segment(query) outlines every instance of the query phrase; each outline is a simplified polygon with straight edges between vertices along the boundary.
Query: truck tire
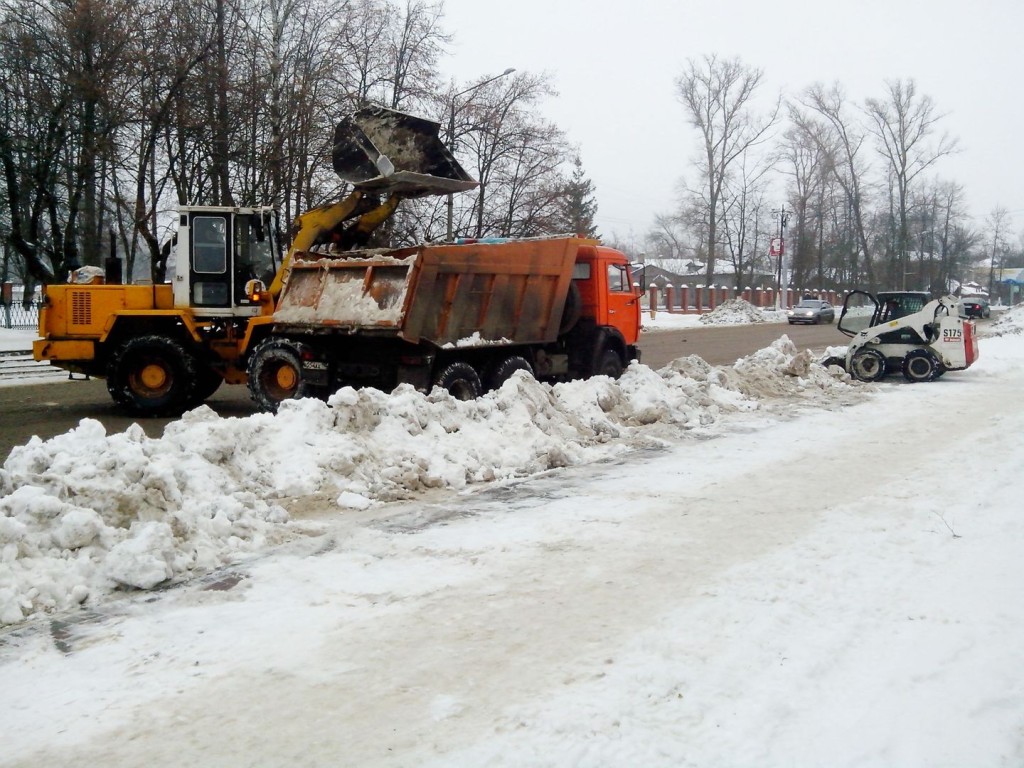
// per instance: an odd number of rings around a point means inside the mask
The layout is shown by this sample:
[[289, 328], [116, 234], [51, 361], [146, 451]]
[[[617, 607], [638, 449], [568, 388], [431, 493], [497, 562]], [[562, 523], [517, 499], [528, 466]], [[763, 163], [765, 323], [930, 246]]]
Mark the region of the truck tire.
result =
[[622, 359], [618, 353], [612, 349], [605, 349], [601, 354], [593, 375], [603, 375], [608, 376], [614, 379], [618, 379], [624, 371], [624, 367]]
[[179, 341], [164, 336], [148, 335], [128, 340], [117, 349], [109, 362], [107, 370], [107, 388], [115, 403], [134, 415], [149, 417], [180, 415], [190, 404], [195, 390], [197, 360]]
[[259, 344], [253, 352], [248, 367], [248, 386], [251, 398], [261, 410], [276, 413], [281, 402], [315, 395], [312, 386], [302, 380], [302, 359], [303, 345], [281, 338], [268, 338]]
[[480, 396], [482, 389], [480, 377], [474, 368], [468, 363], [461, 361], [456, 361], [450, 363], [439, 372], [435, 378], [434, 385], [446, 390], [450, 395], [456, 399], [465, 401], [474, 399]]
[[876, 382], [882, 379], [886, 372], [886, 366], [885, 357], [878, 351], [874, 349], [861, 349], [852, 356], [850, 363], [850, 374], [855, 378], [863, 382]]
[[486, 387], [488, 391], [494, 390], [500, 388], [515, 372], [520, 370], [528, 372], [530, 376], [534, 376], [534, 370], [527, 359], [519, 355], [514, 355], [499, 361], [491, 370], [486, 377]]
[[916, 349], [907, 354], [902, 363], [902, 374], [907, 381], [916, 383], [932, 381], [939, 377], [941, 365], [933, 353], [924, 349]]

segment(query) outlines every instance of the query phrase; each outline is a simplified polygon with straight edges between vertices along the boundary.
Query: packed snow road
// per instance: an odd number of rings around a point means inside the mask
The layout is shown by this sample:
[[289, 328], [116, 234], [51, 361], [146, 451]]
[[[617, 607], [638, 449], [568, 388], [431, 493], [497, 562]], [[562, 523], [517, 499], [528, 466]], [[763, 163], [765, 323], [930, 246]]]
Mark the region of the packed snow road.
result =
[[[339, 513], [333, 495], [308, 497], [290, 507], [301, 535], [199, 584], [101, 603], [92, 621], [67, 613], [8, 635], [0, 653], [5, 737], [1, 765], [686, 766], [876, 765], [933, 766], [1020, 764], [1024, 757], [1024, 606], [1016, 596], [1024, 571], [1015, 483], [1024, 467], [1024, 413], [1016, 406], [1024, 379], [1022, 337], [985, 338], [977, 367], [924, 386], [893, 379], [875, 387], [834, 389], [818, 378], [799, 397], [790, 390], [724, 416], [696, 408], [684, 433], [657, 430], [658, 440], [632, 440], [630, 451], [608, 451], [602, 461], [558, 468], [476, 492], [431, 491], [416, 499]], [[995, 460], [964, 445], [999, 445]], [[765, 392], [784, 380], [764, 377], [759, 379]]]

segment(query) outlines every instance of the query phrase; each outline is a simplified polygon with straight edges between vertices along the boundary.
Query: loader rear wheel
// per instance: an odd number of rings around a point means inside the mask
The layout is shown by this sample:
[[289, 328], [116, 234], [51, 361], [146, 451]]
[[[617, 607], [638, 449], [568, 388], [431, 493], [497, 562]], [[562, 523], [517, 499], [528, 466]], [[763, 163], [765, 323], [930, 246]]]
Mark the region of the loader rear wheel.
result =
[[167, 337], [152, 335], [131, 339], [120, 346], [109, 362], [107, 372], [107, 388], [114, 402], [132, 414], [149, 417], [180, 415], [191, 403], [196, 384], [196, 359], [180, 343]]
[[886, 364], [884, 356], [878, 351], [873, 349], [862, 349], [854, 354], [850, 362], [850, 373], [857, 379], [864, 382], [876, 382], [883, 378], [886, 372]]
[[314, 391], [312, 386], [302, 380], [302, 363], [303, 345], [280, 338], [269, 338], [257, 346], [253, 353], [249, 364], [248, 386], [251, 398], [261, 410], [276, 413], [281, 402], [314, 395]]
[[519, 355], [514, 355], [500, 361], [491, 369], [486, 378], [487, 389], [488, 391], [500, 388], [516, 371], [526, 371], [530, 376], [534, 376], [534, 370], [527, 359]]
[[902, 372], [905, 379], [910, 382], [926, 382], [935, 380], [940, 374], [941, 365], [934, 355], [929, 350], [919, 349], [910, 352], [904, 359], [902, 365]]
[[480, 377], [474, 368], [468, 363], [461, 361], [456, 361], [449, 364], [440, 371], [435, 378], [434, 385], [446, 390], [455, 399], [465, 401], [474, 399], [480, 396], [482, 389]]

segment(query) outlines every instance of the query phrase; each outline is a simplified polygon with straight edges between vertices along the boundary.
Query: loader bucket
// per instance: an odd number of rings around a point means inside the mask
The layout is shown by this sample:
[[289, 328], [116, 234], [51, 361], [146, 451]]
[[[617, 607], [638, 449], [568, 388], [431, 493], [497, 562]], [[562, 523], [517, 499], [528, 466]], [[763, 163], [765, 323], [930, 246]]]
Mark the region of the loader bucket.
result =
[[335, 132], [333, 152], [333, 166], [339, 176], [361, 190], [383, 194], [400, 194], [406, 197], [448, 194], [473, 188], [478, 184], [466, 172], [438, 136], [440, 124], [379, 106], [371, 106], [359, 110], [339, 123]]

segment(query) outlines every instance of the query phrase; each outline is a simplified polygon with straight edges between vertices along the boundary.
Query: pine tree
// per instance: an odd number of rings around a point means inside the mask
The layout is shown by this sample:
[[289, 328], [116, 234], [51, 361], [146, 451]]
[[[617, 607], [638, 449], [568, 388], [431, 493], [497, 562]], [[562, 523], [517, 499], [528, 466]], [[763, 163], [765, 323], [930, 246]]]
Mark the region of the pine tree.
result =
[[566, 231], [592, 238], [599, 238], [594, 220], [597, 210], [597, 203], [594, 197], [594, 186], [592, 181], [587, 178], [584, 172], [581, 159], [578, 154], [574, 159], [572, 176], [565, 184], [560, 204], [560, 218]]

